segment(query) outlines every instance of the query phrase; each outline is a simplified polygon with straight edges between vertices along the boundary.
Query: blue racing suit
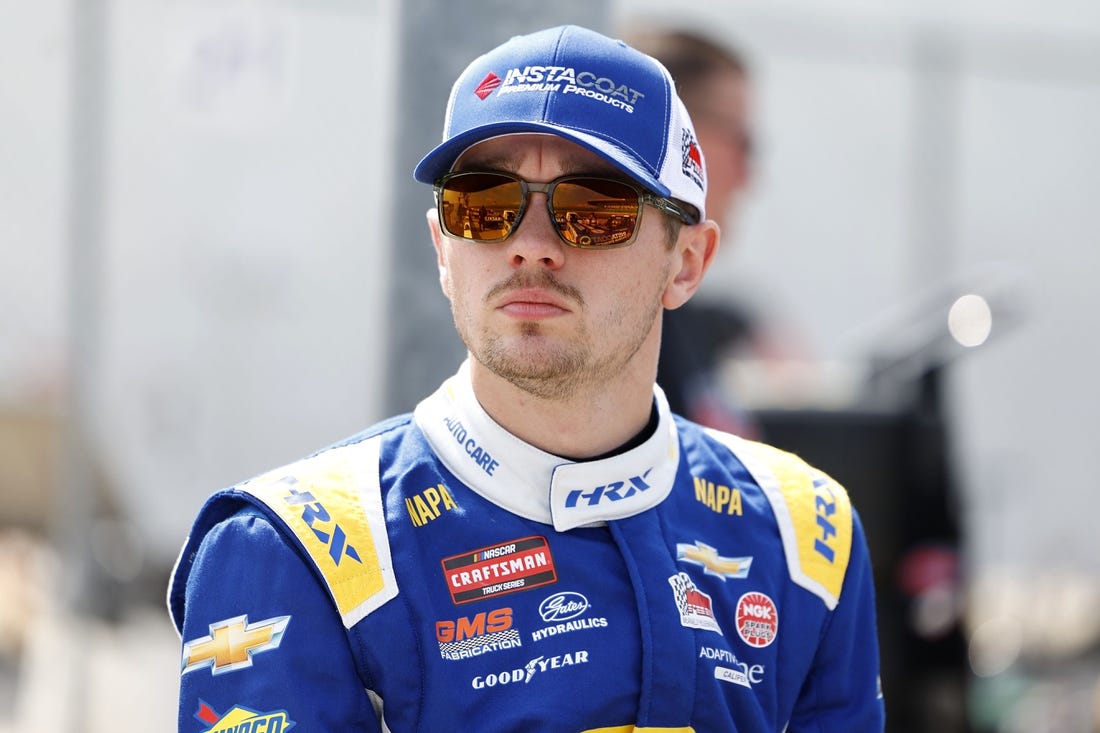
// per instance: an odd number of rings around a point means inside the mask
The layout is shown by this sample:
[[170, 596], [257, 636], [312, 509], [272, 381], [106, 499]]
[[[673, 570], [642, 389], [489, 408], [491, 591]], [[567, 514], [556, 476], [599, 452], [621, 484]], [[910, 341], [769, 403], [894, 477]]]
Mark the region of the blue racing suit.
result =
[[660, 388], [654, 388], [657, 429], [643, 444], [610, 458], [576, 463], [544, 452], [504, 431], [477, 404], [466, 365], [409, 415], [391, 419], [328, 449], [214, 495], [203, 507], [180, 556], [169, 591], [170, 612], [183, 641], [179, 731], [277, 733], [284, 731], [536, 731], [568, 733], [611, 731], [870, 733], [884, 728], [870, 562], [861, 525], [841, 486], [788, 453], [692, 424], [670, 413]]

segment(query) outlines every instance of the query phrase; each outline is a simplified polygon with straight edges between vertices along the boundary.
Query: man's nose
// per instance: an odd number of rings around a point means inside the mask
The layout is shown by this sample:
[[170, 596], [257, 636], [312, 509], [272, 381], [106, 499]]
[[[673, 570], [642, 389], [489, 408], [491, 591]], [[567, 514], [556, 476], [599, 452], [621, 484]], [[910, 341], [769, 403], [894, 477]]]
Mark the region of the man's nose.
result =
[[513, 265], [520, 266], [525, 263], [540, 263], [552, 269], [558, 269], [564, 262], [566, 244], [562, 241], [551, 219], [551, 215], [548, 209], [546, 194], [539, 192], [530, 192], [525, 213], [515, 230], [506, 241]]

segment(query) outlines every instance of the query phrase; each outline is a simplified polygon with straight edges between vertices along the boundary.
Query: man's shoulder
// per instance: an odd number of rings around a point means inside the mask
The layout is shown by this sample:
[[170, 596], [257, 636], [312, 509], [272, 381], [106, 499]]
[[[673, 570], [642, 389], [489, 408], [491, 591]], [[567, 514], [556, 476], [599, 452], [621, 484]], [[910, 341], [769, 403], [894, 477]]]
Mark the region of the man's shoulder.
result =
[[821, 598], [831, 610], [837, 604], [851, 555], [854, 536], [859, 530], [847, 492], [838, 482], [794, 454], [764, 443], [708, 428], [699, 428], [705, 439], [726, 448], [734, 460], [742, 466], [767, 499], [778, 526], [792, 580]]
[[271, 470], [212, 495], [199, 512], [179, 558], [170, 589], [170, 605], [182, 604], [186, 579], [199, 546], [216, 526], [245, 514], [261, 516], [309, 563], [325, 584], [346, 625], [350, 626], [398, 593], [392, 567], [379, 481], [384, 441], [411, 429], [411, 415], [401, 415], [381, 422], [291, 463]]

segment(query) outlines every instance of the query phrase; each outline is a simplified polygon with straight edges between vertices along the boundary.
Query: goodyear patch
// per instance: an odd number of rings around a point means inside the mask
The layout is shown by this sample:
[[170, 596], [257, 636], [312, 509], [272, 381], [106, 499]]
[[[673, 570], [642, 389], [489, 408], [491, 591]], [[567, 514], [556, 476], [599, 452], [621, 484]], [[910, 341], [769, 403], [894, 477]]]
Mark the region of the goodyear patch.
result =
[[352, 626], [373, 610], [398, 594], [385, 525], [378, 475], [378, 461], [381, 437], [376, 437], [361, 442], [335, 448], [250, 481], [239, 487], [260, 500], [274, 511], [295, 535], [325, 580], [346, 627]]
[[238, 733], [246, 731], [250, 733], [282, 733], [296, 725], [289, 717], [287, 711], [260, 712], [237, 705], [223, 715], [217, 714], [213, 708], [201, 700], [199, 710], [194, 717], [207, 726], [202, 733]]

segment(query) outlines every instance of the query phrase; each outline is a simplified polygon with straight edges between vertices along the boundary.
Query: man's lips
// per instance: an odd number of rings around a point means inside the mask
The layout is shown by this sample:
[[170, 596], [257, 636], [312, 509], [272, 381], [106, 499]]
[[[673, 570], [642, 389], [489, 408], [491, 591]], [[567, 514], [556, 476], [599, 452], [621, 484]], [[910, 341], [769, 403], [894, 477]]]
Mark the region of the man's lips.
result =
[[525, 288], [508, 292], [500, 301], [498, 309], [511, 316], [530, 320], [560, 316], [572, 310], [564, 300], [554, 294], [541, 289], [531, 289]]

